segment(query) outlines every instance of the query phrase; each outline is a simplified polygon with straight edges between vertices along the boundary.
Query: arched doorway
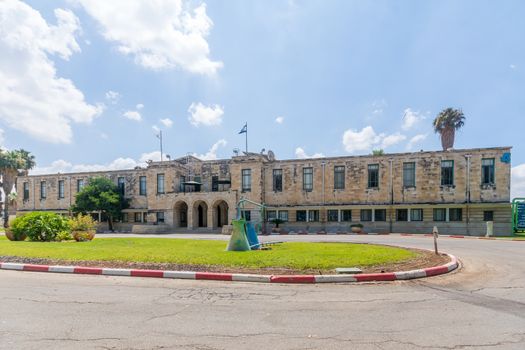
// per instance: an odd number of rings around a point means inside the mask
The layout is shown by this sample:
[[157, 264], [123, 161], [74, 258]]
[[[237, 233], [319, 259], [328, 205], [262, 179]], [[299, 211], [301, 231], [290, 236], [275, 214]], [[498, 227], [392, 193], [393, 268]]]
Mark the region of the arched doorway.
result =
[[177, 227], [187, 227], [188, 225], [188, 206], [184, 201], [180, 201], [175, 204], [174, 209], [174, 226]]
[[229, 207], [226, 201], [222, 200], [220, 200], [215, 203], [213, 207], [213, 225], [215, 228], [219, 228], [225, 225], [229, 225], [228, 218], [228, 213]]
[[203, 201], [198, 201], [194, 203], [193, 208], [193, 227], [199, 227], [197, 228], [207, 227], [208, 225], [207, 221], [208, 209], [208, 205]]

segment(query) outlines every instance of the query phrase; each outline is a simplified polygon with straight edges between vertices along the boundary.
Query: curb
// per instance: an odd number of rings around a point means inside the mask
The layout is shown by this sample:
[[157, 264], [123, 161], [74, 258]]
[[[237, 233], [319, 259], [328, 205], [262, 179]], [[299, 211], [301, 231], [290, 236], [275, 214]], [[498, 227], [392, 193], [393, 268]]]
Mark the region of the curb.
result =
[[88, 267], [72, 266], [58, 266], [12, 263], [6, 262], [0, 262], [0, 269], [9, 270], [39, 272], [97, 275], [137, 277], [165, 278], [176, 279], [206, 280], [229, 281], [269, 283], [292, 283], [299, 284], [326, 283], [357, 282], [368, 282], [385, 281], [406, 280], [434, 276], [444, 274], [454, 270], [459, 266], [457, 258], [453, 255], [447, 254], [450, 257], [451, 261], [445, 265], [416, 270], [387, 273], [379, 273], [348, 275], [267, 275], [202, 272], [180, 271], [151, 270], [131, 269], [123, 269]]

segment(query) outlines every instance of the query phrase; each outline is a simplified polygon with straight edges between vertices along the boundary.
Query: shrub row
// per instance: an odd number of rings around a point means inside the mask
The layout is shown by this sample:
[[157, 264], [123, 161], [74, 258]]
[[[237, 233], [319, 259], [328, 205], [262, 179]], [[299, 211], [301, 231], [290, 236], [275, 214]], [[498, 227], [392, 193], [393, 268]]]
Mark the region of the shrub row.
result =
[[[90, 240], [94, 236], [91, 232], [94, 232], [97, 223], [88, 215], [79, 215], [72, 218], [68, 218], [58, 214], [49, 212], [32, 212], [17, 217], [13, 220], [9, 229], [14, 240], [24, 240], [26, 236], [32, 241], [47, 242], [70, 240], [74, 237], [78, 240]], [[85, 234], [85, 232], [90, 232], [89, 234]]]

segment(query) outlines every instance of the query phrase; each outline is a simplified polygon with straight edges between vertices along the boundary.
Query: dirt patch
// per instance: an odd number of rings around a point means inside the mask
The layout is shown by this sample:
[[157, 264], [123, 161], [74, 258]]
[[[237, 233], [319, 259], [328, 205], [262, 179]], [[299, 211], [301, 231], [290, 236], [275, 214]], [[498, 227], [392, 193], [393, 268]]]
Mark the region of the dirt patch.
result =
[[[335, 274], [335, 270], [317, 270], [311, 269], [305, 270], [301, 270], [286, 268], [255, 268], [233, 267], [210, 265], [199, 265], [168, 263], [148, 263], [116, 261], [73, 261], [52, 259], [20, 257], [14, 256], [0, 256], [0, 261], [4, 262], [45, 265], [70, 265], [88, 267], [139, 269], [182, 271], [208, 272], [227, 273], [244, 273], [270, 275], [314, 274]], [[405, 271], [419, 269], [443, 265], [449, 262], [450, 258], [446, 255], [436, 255], [431, 252], [423, 250], [404, 248], [418, 254], [415, 258], [400, 262], [385, 265], [363, 266], [340, 266], [343, 267], [358, 267], [362, 269], [364, 273], [371, 273]]]

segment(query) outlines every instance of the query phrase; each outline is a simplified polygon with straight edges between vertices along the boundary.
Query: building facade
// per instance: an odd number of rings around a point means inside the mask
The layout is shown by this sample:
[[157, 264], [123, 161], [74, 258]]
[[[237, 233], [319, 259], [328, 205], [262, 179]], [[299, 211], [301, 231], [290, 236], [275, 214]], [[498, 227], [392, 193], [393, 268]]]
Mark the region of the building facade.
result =
[[[511, 233], [510, 181], [511, 177], [510, 147], [491, 148], [358, 156], [333, 157], [309, 159], [275, 160], [272, 153], [266, 154], [251, 153], [224, 160], [203, 161], [191, 156], [160, 162], [151, 162], [144, 168], [116, 171], [26, 176], [17, 178], [18, 197], [17, 202], [18, 213], [39, 210], [47, 210], [67, 214], [77, 192], [94, 176], [106, 176], [113, 180], [130, 200], [130, 208], [126, 209], [117, 230], [135, 232], [149, 232], [218, 231], [236, 217], [236, 204], [243, 197], [267, 206], [265, 221], [278, 217], [286, 222], [279, 226], [286, 231], [323, 232], [332, 233], [349, 231], [350, 224], [362, 223], [366, 232], [383, 232], [429, 233], [436, 225], [441, 233], [456, 234], [485, 235], [487, 221], [494, 221], [494, 234], [507, 235]], [[261, 220], [259, 209], [246, 206], [242, 213], [249, 221]], [[267, 224], [268, 231], [273, 225]]]

